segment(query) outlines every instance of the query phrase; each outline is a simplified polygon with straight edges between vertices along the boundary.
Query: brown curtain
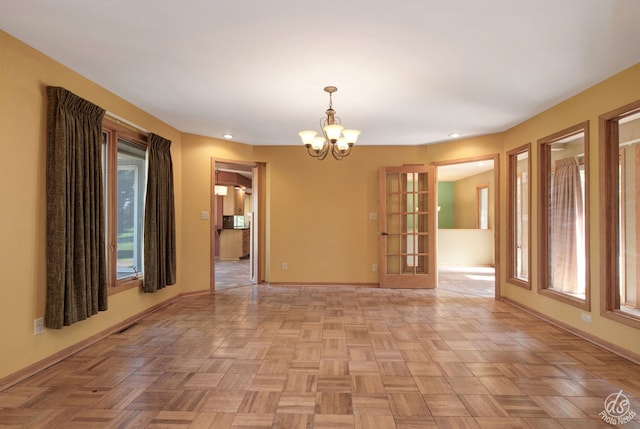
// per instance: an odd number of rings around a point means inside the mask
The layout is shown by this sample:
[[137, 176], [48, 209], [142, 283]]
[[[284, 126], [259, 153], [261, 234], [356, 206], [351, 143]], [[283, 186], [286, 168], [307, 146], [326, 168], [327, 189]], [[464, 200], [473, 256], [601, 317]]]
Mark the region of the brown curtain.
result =
[[48, 328], [60, 329], [107, 309], [105, 242], [105, 219], [104, 215], [101, 150], [102, 146], [102, 121], [105, 110], [60, 87], [47, 87], [48, 102], [47, 121], [47, 157], [46, 180], [47, 222], [47, 285], [45, 323]]
[[144, 292], [150, 293], [176, 283], [175, 217], [172, 161], [170, 151], [171, 141], [154, 134], [149, 134], [148, 141], [149, 147], [147, 188], [145, 206], [144, 237]]
[[579, 162], [576, 157], [556, 160], [551, 193], [550, 209], [551, 221], [550, 241], [551, 245], [550, 260], [551, 271], [550, 275], [551, 287], [556, 290], [574, 294], [581, 294], [585, 293], [584, 240], [584, 217], [583, 198]]

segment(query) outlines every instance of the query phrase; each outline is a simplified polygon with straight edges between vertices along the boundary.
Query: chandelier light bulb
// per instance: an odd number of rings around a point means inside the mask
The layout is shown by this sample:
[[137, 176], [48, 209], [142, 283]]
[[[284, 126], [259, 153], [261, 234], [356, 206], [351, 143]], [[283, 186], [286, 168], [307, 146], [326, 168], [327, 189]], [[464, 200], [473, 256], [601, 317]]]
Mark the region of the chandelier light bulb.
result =
[[317, 133], [318, 132], [310, 130], [306, 130], [298, 133], [302, 140], [304, 145], [307, 146], [312, 144]]
[[324, 127], [324, 130], [326, 134], [328, 139], [333, 143], [335, 143], [340, 136], [344, 127], [342, 125], [334, 124], [332, 125], [328, 125]]
[[350, 130], [344, 130], [343, 133], [345, 139], [347, 143], [355, 144], [359, 135], [361, 132], [358, 130], [348, 129]]
[[322, 150], [322, 149], [325, 144], [325, 138], [321, 136], [319, 136], [314, 138], [311, 144], [311, 146], [314, 151], [318, 151]]

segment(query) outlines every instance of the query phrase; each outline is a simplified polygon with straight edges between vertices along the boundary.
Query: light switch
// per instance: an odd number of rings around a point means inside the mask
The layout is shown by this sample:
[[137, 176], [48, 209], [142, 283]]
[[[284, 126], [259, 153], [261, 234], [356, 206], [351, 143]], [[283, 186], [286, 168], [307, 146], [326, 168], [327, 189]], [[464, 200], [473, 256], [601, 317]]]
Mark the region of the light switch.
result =
[[201, 220], [208, 220], [209, 218], [209, 212], [205, 211], [202, 211], [201, 214]]
[[377, 212], [370, 212], [369, 217], [369, 219], [373, 221], [373, 220], [377, 220]]

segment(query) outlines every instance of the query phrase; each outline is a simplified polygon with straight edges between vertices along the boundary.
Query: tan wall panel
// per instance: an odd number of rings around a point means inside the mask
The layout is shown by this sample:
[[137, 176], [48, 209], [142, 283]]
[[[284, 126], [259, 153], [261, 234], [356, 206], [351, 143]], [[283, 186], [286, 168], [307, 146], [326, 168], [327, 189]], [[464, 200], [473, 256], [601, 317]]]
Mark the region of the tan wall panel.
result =
[[[5, 33], [0, 30], [0, 141], [3, 149], [0, 158], [0, 198], [2, 202], [0, 213], [0, 271], [4, 275], [0, 287], [0, 379], [109, 328], [124, 320], [180, 293], [182, 282], [182, 163], [181, 136], [179, 132], [97, 85]], [[171, 140], [175, 180], [178, 284], [153, 295], [144, 295], [136, 288], [109, 297], [109, 309], [86, 320], [60, 330], [45, 330], [42, 335], [33, 336], [33, 321], [44, 315], [46, 291], [46, 264], [45, 243], [46, 225], [45, 184], [46, 140], [46, 89], [48, 85], [61, 86], [113, 113]]]

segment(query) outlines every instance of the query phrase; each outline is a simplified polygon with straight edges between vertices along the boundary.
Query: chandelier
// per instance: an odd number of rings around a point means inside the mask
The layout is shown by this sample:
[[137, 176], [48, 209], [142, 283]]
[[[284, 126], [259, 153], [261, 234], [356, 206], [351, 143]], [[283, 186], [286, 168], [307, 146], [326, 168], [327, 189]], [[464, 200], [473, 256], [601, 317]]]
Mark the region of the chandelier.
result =
[[322, 136], [317, 136], [317, 131], [307, 130], [298, 133], [310, 156], [317, 158], [319, 160], [324, 160], [330, 152], [336, 160], [340, 160], [350, 155], [353, 146], [357, 139], [360, 132], [359, 130], [345, 130], [341, 123], [340, 118], [335, 115], [335, 111], [332, 106], [332, 94], [338, 90], [335, 86], [328, 86], [323, 89], [329, 94], [329, 108], [325, 111], [326, 117], [321, 118], [320, 123], [322, 131]]

